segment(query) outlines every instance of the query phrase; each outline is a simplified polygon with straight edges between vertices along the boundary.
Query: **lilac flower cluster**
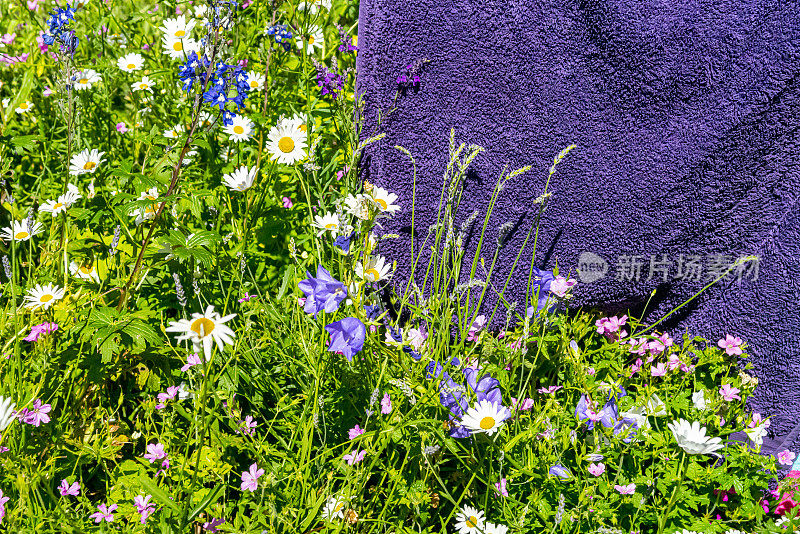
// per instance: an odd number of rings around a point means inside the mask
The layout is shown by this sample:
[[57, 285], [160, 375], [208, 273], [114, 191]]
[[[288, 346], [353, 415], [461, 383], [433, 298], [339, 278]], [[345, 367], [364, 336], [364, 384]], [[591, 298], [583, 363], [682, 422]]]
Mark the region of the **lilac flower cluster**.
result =
[[426, 59], [420, 59], [406, 66], [403, 73], [398, 76], [397, 82], [401, 90], [405, 91], [409, 89], [418, 89], [421, 79], [420, 75], [425, 64], [430, 61]]
[[338, 65], [335, 57], [331, 58], [332, 65], [331, 70], [321, 63], [313, 58], [317, 73], [317, 83], [321, 90], [321, 96], [330, 95], [335, 100], [344, 87], [344, 76], [338, 73]]
[[75, 9], [66, 4], [65, 8], [58, 7], [53, 10], [47, 20], [47, 30], [43, 33], [42, 37], [44, 44], [51, 45], [57, 42], [60, 44], [62, 52], [73, 55], [78, 45], [79, 41], [74, 31], [68, 27], [71, 21], [75, 21], [74, 17]]
[[293, 36], [287, 25], [277, 24], [268, 28], [266, 32], [269, 36], [273, 37], [276, 43], [282, 45], [285, 51], [289, 52]]
[[248, 76], [242, 65], [229, 65], [219, 61], [209, 73], [210, 60], [206, 55], [200, 56], [193, 51], [188, 54], [186, 62], [179, 68], [179, 76], [183, 83], [182, 87], [188, 94], [192, 91], [196, 81], [203, 92], [202, 96], [204, 101], [214, 107], [218, 107], [223, 117], [224, 125], [230, 125], [236, 115], [225, 107], [229, 102], [235, 104], [240, 112], [249, 91]]
[[357, 51], [358, 47], [352, 44], [352, 38], [342, 26], [337, 24], [338, 32], [339, 30], [340, 45], [337, 49], [341, 52], [348, 52]]

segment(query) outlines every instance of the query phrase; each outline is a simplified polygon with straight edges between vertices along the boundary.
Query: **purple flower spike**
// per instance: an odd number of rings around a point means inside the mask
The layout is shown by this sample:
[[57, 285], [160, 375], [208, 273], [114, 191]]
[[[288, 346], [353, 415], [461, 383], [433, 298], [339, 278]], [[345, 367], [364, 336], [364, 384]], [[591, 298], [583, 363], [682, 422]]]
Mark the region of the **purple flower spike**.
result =
[[328, 348], [329, 351], [342, 353], [348, 361], [352, 361], [352, 356], [362, 350], [364, 344], [366, 332], [366, 327], [358, 318], [348, 317], [324, 327], [330, 333], [330, 344]]
[[345, 285], [333, 278], [325, 268], [320, 265], [317, 269], [316, 278], [307, 272], [308, 278], [299, 282], [298, 287], [303, 291], [306, 296], [304, 311], [316, 317], [319, 311], [323, 310], [329, 313], [335, 312], [338, 308], [340, 304], [347, 296], [347, 290]]

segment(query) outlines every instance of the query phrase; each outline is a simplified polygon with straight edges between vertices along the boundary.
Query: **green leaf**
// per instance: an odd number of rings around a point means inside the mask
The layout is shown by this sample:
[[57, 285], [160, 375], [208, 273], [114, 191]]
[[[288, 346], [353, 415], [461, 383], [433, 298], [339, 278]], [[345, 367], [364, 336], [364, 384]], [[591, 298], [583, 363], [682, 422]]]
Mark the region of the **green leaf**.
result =
[[282, 299], [285, 294], [290, 280], [294, 278], [295, 273], [295, 269], [293, 265], [289, 265], [284, 274], [282, 282], [278, 292], [277, 298], [278, 300]]
[[179, 512], [179, 507], [169, 496], [169, 495], [147, 476], [142, 475], [138, 480], [146, 491], [162, 504], [175, 512]]
[[212, 491], [208, 493], [205, 497], [198, 505], [195, 509], [191, 511], [187, 520], [191, 521], [206, 509], [217, 497], [223, 488], [223, 484], [218, 484]]

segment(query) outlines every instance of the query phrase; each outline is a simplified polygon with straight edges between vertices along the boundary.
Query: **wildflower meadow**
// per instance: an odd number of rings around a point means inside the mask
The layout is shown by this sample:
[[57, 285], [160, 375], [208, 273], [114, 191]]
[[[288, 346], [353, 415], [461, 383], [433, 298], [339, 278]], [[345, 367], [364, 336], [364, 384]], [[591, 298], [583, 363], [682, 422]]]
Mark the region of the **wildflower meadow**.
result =
[[[522, 230], [527, 235], [506, 278], [494, 273], [510, 228], [489, 228], [489, 217], [509, 180], [526, 180], [541, 194], [534, 207], [540, 216], [551, 202], [548, 182], [580, 146], [552, 146], [552, 166], [500, 170], [486, 213], [461, 209], [470, 164], [484, 150], [451, 131], [435, 220], [413, 219], [410, 266], [381, 252], [397, 212], [416, 213], [416, 199], [390, 190], [379, 176], [359, 173], [364, 148], [401, 152], [408, 161], [406, 182], [418, 180], [414, 146], [394, 146], [381, 131], [362, 128], [363, 101], [356, 94], [359, 5], [346, 0], [9, 0], [0, 3], [0, 257], [0, 342], [0, 532], [285, 533], [744, 533], [793, 531], [800, 491], [793, 450], [762, 451], [772, 415], [750, 411], [747, 400], [760, 385], [747, 358], [748, 342], [721, 324], [715, 338], [672, 337], [628, 311], [613, 316], [569, 305], [577, 283], [574, 271], [537, 269], [538, 217]], [[411, 65], [395, 79], [398, 95], [415, 88], [426, 75], [420, 65]], [[512, 277], [528, 284], [524, 303], [503, 298]]]

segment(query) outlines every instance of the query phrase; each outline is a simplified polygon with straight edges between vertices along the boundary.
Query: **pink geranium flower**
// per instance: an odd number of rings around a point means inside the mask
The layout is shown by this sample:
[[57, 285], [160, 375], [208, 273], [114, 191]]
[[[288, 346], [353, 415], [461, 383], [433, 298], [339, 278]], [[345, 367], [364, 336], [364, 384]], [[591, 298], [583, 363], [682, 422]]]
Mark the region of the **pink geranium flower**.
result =
[[791, 465], [796, 457], [795, 453], [787, 449], [778, 453], [777, 456], [778, 462], [782, 465]]
[[348, 434], [350, 440], [354, 439], [359, 436], [363, 434], [366, 430], [361, 428], [360, 427], [357, 423], [353, 428], [349, 429]]
[[736, 399], [741, 401], [741, 399], [738, 395], [740, 389], [732, 387], [728, 384], [724, 384], [719, 391], [720, 394], [724, 400], [730, 402]]
[[381, 401], [381, 413], [385, 415], [391, 413], [392, 409], [391, 397], [389, 393], [385, 393]]
[[59, 489], [61, 496], [78, 496], [80, 492], [80, 485], [77, 481], [70, 485], [66, 479], [63, 479], [60, 484]]
[[594, 476], [599, 476], [603, 474], [606, 470], [606, 466], [602, 463], [591, 463], [588, 467], [588, 472]]
[[199, 356], [196, 352], [187, 356], [187, 363], [181, 367], [180, 371], [185, 372], [193, 366], [203, 364]]
[[725, 350], [728, 355], [741, 355], [743, 351], [742, 352], [741, 346], [744, 342], [739, 338], [728, 334], [725, 338], [718, 341], [718, 345], [720, 348]]
[[283, 196], [285, 197], [282, 197], [283, 207], [287, 209], [291, 209], [293, 207], [293, 203], [291, 199], [292, 198], [287, 197]]
[[95, 523], [99, 523], [103, 521], [109, 522], [113, 522], [114, 518], [113, 513], [117, 508], [117, 504], [113, 504], [110, 506], [105, 505], [107, 504], [102, 504], [97, 507], [99, 511], [94, 513], [89, 517], [95, 520]]
[[143, 496], [139, 495], [134, 498], [134, 503], [140, 516], [140, 520], [141, 524], [146, 524], [147, 518], [155, 512], [155, 505], [150, 502], [152, 495]]
[[147, 451], [144, 455], [144, 458], [148, 460], [152, 463], [157, 460], [166, 457], [167, 455], [164, 448], [164, 445], [159, 442], [147, 445]]
[[667, 368], [663, 362], [658, 362], [656, 366], [651, 366], [651, 375], [655, 377], [661, 377], [665, 376], [667, 372]]
[[349, 465], [353, 465], [362, 461], [366, 454], [367, 450], [362, 450], [360, 451], [353, 451], [349, 453], [344, 455], [343, 458], [347, 463]]
[[[577, 281], [574, 279], [568, 279], [564, 277], [559, 275], [551, 283], [550, 288], [550, 292], [561, 298], [565, 298], [569, 290], [577, 284]], [[616, 317], [612, 319], [617, 319]], [[616, 324], [619, 326], [619, 323]]]
[[248, 471], [243, 472], [241, 476], [241, 490], [253, 492], [258, 488], [258, 478], [263, 475], [265, 471], [262, 469], [258, 469], [257, 463], [253, 463], [250, 467]]
[[506, 486], [507, 483], [506, 478], [502, 478], [496, 483], [495, 484], [495, 488], [499, 495], [506, 497], [509, 495]]
[[563, 386], [552, 385], [546, 388], [544, 387], [538, 389], [537, 391], [542, 394], [550, 394], [554, 393], [559, 390], [562, 389]]
[[615, 489], [622, 495], [631, 495], [635, 493], [636, 485], [633, 483], [624, 486], [622, 485], [615, 485]]

